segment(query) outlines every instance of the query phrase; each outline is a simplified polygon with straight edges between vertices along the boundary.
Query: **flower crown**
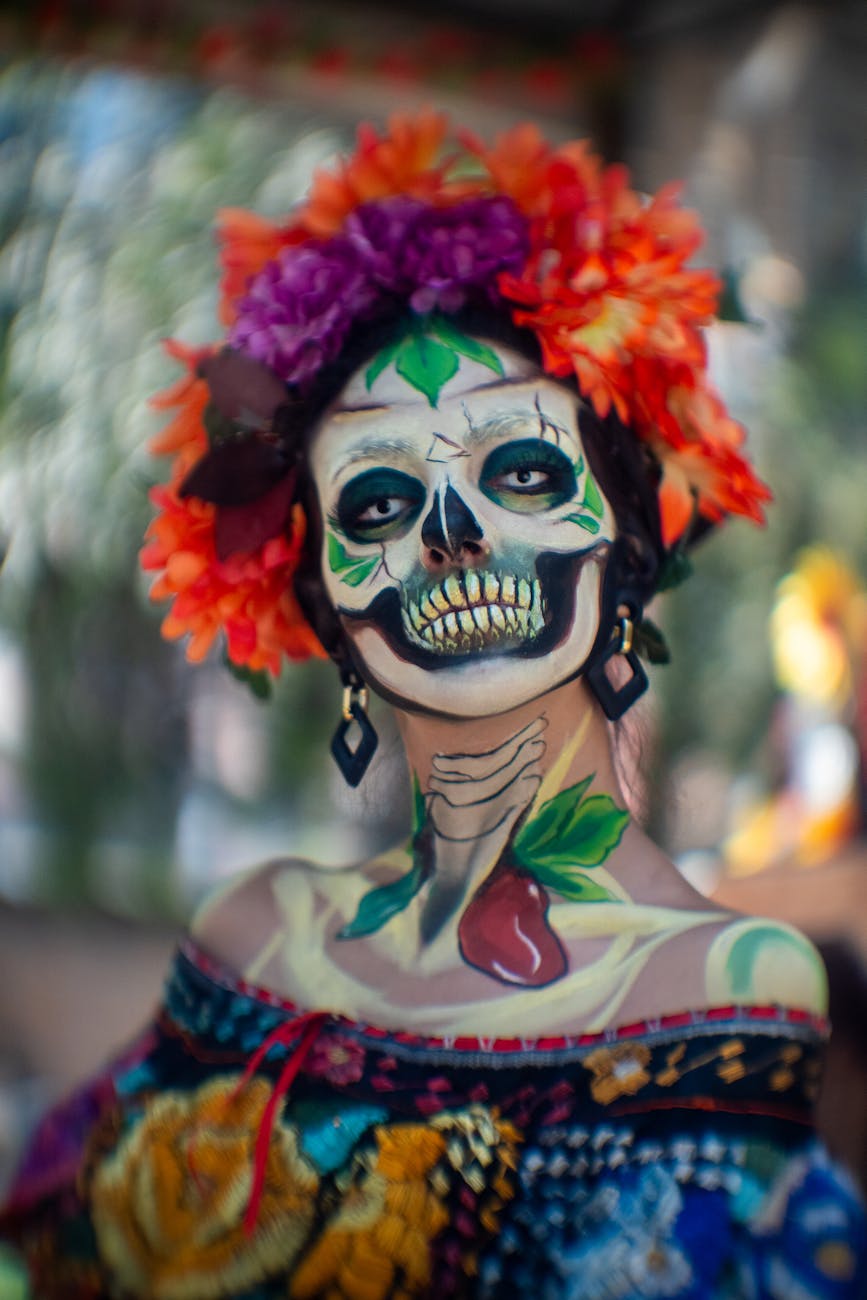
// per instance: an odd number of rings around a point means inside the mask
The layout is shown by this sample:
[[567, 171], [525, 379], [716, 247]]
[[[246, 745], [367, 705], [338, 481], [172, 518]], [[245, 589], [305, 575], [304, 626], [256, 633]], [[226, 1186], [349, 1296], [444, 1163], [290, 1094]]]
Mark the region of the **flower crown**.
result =
[[660, 465], [658, 493], [663, 546], [677, 555], [696, 532], [735, 513], [763, 523], [762, 505], [771, 497], [741, 452], [745, 435], [708, 384], [702, 327], [713, 321], [721, 284], [711, 272], [685, 265], [703, 239], [696, 217], [678, 206], [678, 186], [667, 186], [647, 201], [630, 188], [624, 167], [602, 165], [583, 141], [553, 148], [529, 125], [505, 133], [490, 150], [469, 133], [450, 140], [445, 117], [426, 112], [392, 119], [384, 135], [362, 125], [356, 151], [335, 170], [316, 172], [308, 201], [281, 225], [236, 209], [221, 213], [222, 319], [229, 329], [225, 345], [195, 350], [170, 342], [167, 350], [187, 368], [184, 379], [154, 399], [154, 406], [176, 412], [150, 449], [174, 457], [170, 481], [150, 493], [159, 512], [149, 527], [141, 565], [158, 573], [151, 598], [174, 601], [161, 629], [168, 639], [188, 635], [187, 658], [200, 661], [222, 630], [231, 664], [243, 671], [278, 673], [284, 655], [296, 660], [323, 653], [294, 596], [293, 581], [304, 539], [305, 517], [296, 495], [297, 406], [338, 356], [354, 328], [405, 316], [410, 324], [372, 360], [367, 383], [389, 364], [434, 403], [463, 354], [497, 369], [496, 354], [458, 329], [454, 314], [467, 307], [491, 307], [536, 336], [548, 375], [573, 378], [601, 419], [613, 409]]

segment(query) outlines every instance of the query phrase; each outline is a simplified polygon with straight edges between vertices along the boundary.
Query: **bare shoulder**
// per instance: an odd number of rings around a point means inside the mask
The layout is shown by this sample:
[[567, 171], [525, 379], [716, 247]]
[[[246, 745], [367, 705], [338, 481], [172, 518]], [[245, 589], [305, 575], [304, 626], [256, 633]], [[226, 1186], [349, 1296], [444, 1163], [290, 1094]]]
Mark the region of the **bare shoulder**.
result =
[[281, 925], [281, 909], [278, 901], [290, 895], [299, 911], [314, 906], [319, 898], [328, 895], [331, 877], [340, 874], [324, 870], [309, 860], [298, 858], [279, 858], [267, 862], [242, 873], [211, 891], [199, 906], [191, 922], [190, 933], [195, 942], [212, 956], [234, 971], [246, 972]]
[[765, 917], [734, 915], [715, 927], [710, 935], [705, 958], [705, 975], [707, 995], [710, 1003], [719, 1005], [731, 1003], [780, 1006], [808, 1011], [820, 1015], [827, 1014], [827, 977], [821, 957], [815, 946], [801, 931], [786, 923]]

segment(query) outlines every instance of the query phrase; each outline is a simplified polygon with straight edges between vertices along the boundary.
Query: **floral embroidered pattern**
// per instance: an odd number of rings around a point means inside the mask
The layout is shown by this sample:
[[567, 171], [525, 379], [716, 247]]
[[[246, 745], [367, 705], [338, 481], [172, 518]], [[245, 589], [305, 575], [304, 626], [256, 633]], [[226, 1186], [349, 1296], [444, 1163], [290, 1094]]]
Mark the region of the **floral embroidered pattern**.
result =
[[599, 1048], [584, 1058], [584, 1066], [594, 1075], [589, 1088], [595, 1101], [606, 1105], [622, 1096], [634, 1096], [646, 1084], [650, 1082], [651, 1076], [647, 1069], [651, 1056], [649, 1048], [642, 1043], [616, 1045], [610, 1048]]
[[[322, 1024], [288, 1093], [277, 1091], [298, 1035], [276, 1033], [305, 1018], [228, 980], [216, 981], [185, 953], [175, 963], [161, 1015], [135, 1049], [42, 1129], [57, 1132], [63, 1114], [75, 1119], [74, 1143], [57, 1147], [58, 1168], [49, 1171], [47, 1138], [24, 1166], [0, 1228], [27, 1256], [35, 1295], [46, 1300], [122, 1295], [135, 1300], [262, 1300], [460, 1296], [507, 1300], [523, 1294], [554, 1300], [636, 1300], [640, 1297], [721, 1300], [808, 1295], [814, 1300], [861, 1300], [867, 1275], [867, 1225], [855, 1191], [810, 1137], [808, 1096], [817, 1062], [815, 1034], [772, 1014], [682, 1017], [683, 1024], [583, 1046], [544, 1040], [515, 1049], [388, 1034], [332, 1018]], [[244, 1230], [261, 1132], [266, 1134], [262, 1191], [255, 1220]], [[252, 1054], [271, 1042], [252, 1075], [244, 1072]]]
[[242, 1225], [251, 1190], [254, 1142], [272, 1091], [267, 1081], [258, 1078], [235, 1095], [236, 1076], [218, 1076], [193, 1093], [166, 1092], [154, 1100], [114, 1154], [98, 1168], [91, 1189], [93, 1223], [100, 1252], [116, 1277], [132, 1295], [163, 1300], [209, 1300], [245, 1289], [268, 1274], [292, 1266], [311, 1226], [319, 1180], [313, 1168], [298, 1150], [296, 1133], [278, 1125], [272, 1131], [263, 1193], [254, 1232], [246, 1236]]

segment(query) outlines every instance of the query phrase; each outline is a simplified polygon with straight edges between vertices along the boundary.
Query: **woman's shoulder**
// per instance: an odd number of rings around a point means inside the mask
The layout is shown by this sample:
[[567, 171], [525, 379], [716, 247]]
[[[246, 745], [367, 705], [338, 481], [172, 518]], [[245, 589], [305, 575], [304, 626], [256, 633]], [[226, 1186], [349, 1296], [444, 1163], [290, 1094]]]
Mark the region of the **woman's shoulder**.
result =
[[816, 946], [804, 933], [792, 925], [773, 918], [732, 913], [710, 934], [705, 956], [705, 983], [708, 1001], [795, 1007], [822, 1016], [828, 1012], [828, 985], [824, 963]]

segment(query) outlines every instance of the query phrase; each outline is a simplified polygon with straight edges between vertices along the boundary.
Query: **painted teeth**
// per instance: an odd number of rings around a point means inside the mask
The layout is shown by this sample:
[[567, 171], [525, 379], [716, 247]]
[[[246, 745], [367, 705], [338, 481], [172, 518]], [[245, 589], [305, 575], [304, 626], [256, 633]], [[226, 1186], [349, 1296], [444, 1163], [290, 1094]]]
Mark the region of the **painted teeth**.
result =
[[409, 638], [439, 652], [468, 652], [496, 642], [502, 637], [535, 637], [544, 629], [546, 620], [541, 585], [538, 579], [531, 581], [508, 574], [498, 577], [494, 574], [467, 570], [460, 575], [452, 574], [430, 590], [420, 595], [418, 602], [409, 601], [402, 613], [402, 622]]
[[453, 608], [461, 608], [466, 607], [466, 597], [458, 579], [453, 574], [444, 581], [443, 588], [449, 603]]

